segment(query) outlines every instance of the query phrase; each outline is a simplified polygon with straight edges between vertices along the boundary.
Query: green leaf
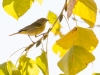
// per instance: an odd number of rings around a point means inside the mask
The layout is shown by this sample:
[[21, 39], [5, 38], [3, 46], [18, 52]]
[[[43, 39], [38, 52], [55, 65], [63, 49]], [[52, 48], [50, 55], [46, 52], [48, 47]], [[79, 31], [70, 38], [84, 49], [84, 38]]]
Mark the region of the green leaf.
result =
[[70, 49], [73, 45], [74, 44], [75, 45], [79, 45], [83, 47], [87, 50], [89, 51], [93, 51], [96, 47], [98, 43], [98, 40], [96, 36], [93, 31], [94, 30], [89, 29], [89, 28], [75, 27], [64, 36], [58, 40], [57, 39], [56, 44], [60, 46], [61, 47], [66, 50]]
[[44, 75], [48, 75], [48, 68], [47, 57], [47, 53], [42, 50], [42, 54], [40, 56], [36, 57], [36, 61], [39, 67], [42, 71], [42, 72]]
[[73, 13], [79, 16], [88, 24], [92, 27], [94, 27], [94, 26], [96, 19], [97, 7], [95, 2], [93, 1], [95, 0], [78, 0], [77, 3], [74, 8]]
[[9, 75], [21, 75], [20, 71], [15, 67], [11, 61], [8, 61], [7, 64], [7, 69], [9, 73]]
[[28, 10], [31, 6], [33, 1], [31, 0], [3, 0], [2, 6], [3, 4], [4, 9], [8, 14], [12, 16], [16, 19], [17, 19], [27, 12]]
[[18, 68], [21, 72], [21, 75], [38, 75], [39, 73], [39, 69], [35, 61], [30, 58], [26, 57], [26, 55], [24, 55], [20, 57], [19, 62]]
[[[47, 17], [47, 18], [49, 21], [49, 23], [53, 25], [57, 18], [57, 15], [51, 11], [49, 11]], [[60, 36], [60, 31], [61, 25], [59, 21], [57, 21], [54, 26], [52, 30], [52, 31], [55, 35], [59, 34]]]
[[67, 75], [74, 75], [86, 68], [88, 64], [94, 60], [95, 59], [93, 55], [84, 48], [80, 46], [76, 45], [72, 46], [72, 47], [62, 58], [58, 63], [59, 68]]
[[2, 64], [0, 64], [0, 75], [9, 75], [9, 73], [7, 69], [7, 62], [6, 62]]

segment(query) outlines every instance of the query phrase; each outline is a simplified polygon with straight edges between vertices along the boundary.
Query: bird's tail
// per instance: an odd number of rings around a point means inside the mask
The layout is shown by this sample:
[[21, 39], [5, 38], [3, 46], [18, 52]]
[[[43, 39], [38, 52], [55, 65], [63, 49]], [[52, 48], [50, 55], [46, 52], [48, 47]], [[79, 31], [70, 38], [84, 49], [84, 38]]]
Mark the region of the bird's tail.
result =
[[19, 33], [14, 33], [12, 34], [8, 35], [11, 36], [18, 34]]

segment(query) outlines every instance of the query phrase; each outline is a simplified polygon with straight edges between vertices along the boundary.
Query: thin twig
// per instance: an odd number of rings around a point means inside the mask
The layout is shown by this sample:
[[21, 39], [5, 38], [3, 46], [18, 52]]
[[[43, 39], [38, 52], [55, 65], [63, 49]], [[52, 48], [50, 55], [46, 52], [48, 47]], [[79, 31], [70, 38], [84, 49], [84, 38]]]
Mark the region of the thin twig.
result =
[[[64, 10], [66, 5], [66, 0], [63, 8], [61, 12], [55, 21], [52, 26], [52, 28], [49, 28], [47, 32], [42, 34], [44, 36], [40, 38], [37, 42], [40, 40], [42, 40], [44, 37], [45, 35], [46, 37], [53, 28], [55, 24], [59, 18], [61, 14], [62, 14]], [[46, 49], [46, 53], [48, 53], [47, 48]], [[49, 67], [48, 69], [48, 75], [49, 75]], [[47, 58], [47, 65], [48, 63], [48, 57]], [[48, 55], [49, 54], [46, 55], [47, 57]], [[35, 43], [36, 43], [36, 42], [35, 41]]]
[[71, 30], [71, 29], [66, 17], [63, 15], [67, 23], [70, 30]]
[[[48, 32], [47, 30], [47, 34], [52, 30], [55, 24], [58, 20], [60, 16], [63, 12], [65, 8], [66, 4], [66, 0], [65, 3], [61, 12], [55, 21], [52, 26], [52, 28], [49, 28]], [[47, 58], [47, 65], [48, 63], [48, 54], [46, 54]], [[47, 46], [46, 48], [46, 53], [48, 53]], [[49, 66], [48, 68], [48, 75], [49, 75]], [[48, 39], [47, 40], [48, 42]]]
[[24, 47], [16, 51], [12, 54], [11, 54], [7, 60], [7, 61], [17, 52], [23, 49], [24, 48], [26, 47]]
[[[47, 50], [48, 46], [48, 36], [47, 38], [46, 47], [46, 51], [47, 63], [47, 67], [49, 66], [48, 63], [48, 48]], [[47, 68], [47, 70], [48, 75], [49, 75], [49, 68]]]
[[50, 31], [52, 30], [55, 24], [59, 18], [60, 16], [63, 12], [66, 6], [66, 0], [65, 3], [61, 12], [53, 24], [52, 27]]
[[17, 63], [19, 59], [24, 52], [24, 50], [20, 55], [16, 62], [15, 66], [17, 67]]
[[[76, 27], [77, 25], [77, 20], [75, 20], [76, 22]], [[75, 19], [76, 19], [75, 16], [76, 15], [73, 15]]]

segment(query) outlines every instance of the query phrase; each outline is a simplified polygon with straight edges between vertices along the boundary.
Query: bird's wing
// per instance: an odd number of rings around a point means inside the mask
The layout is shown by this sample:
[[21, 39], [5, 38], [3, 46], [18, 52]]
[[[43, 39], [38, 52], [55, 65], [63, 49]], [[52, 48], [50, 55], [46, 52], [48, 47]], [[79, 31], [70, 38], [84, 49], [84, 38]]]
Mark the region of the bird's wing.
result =
[[42, 26], [41, 23], [37, 22], [35, 22], [30, 25], [34, 26], [34, 28], [40, 28]]
[[40, 28], [41, 26], [41, 24], [36, 22], [32, 23], [32, 24], [25, 27], [18, 31], [20, 32], [28, 30], [32, 28]]

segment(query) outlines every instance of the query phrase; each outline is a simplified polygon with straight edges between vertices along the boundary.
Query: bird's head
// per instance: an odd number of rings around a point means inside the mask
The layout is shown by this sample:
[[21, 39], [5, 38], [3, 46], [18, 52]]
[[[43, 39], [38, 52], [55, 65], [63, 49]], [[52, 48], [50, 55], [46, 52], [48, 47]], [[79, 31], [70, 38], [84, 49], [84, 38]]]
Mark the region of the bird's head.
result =
[[41, 18], [36, 21], [41, 24], [44, 23], [45, 23], [49, 20], [45, 18]]

